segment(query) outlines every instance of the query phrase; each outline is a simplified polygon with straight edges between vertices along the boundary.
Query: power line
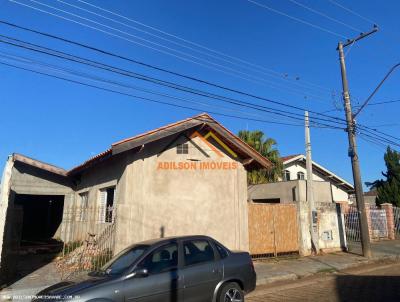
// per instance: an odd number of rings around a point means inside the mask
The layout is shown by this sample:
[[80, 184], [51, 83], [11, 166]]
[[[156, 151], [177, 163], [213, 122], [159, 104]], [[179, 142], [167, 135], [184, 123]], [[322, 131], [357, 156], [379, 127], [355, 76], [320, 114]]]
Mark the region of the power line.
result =
[[381, 150], [386, 150], [387, 146], [387, 145], [382, 143], [378, 141], [375, 141], [366, 137], [362, 136], [364, 135], [359, 135], [360, 139], [361, 139], [372, 145], [376, 146], [377, 147]]
[[[86, 83], [80, 81], [74, 80], [59, 76], [53, 75], [48, 73], [30, 69], [4, 62], [0, 62], [0, 64], [11, 67], [39, 74], [66, 81], [85, 86], [98, 89], [105, 91], [127, 96], [132, 97], [139, 100], [161, 104], [180, 108], [187, 109], [199, 112], [205, 111], [202, 109], [170, 103], [143, 97], [136, 95], [115, 90]], [[232, 115], [222, 113], [214, 111], [206, 111], [210, 113], [216, 115], [234, 118], [238, 119], [255, 121], [260, 122], [275, 124], [291, 126], [296, 126], [303, 127], [303, 125], [299, 125], [280, 122], [277, 122], [259, 119], [250, 118], [246, 118], [242, 116]], [[328, 127], [332, 129], [337, 129], [337, 127]], [[101, 80], [96, 79], [97, 82]], [[106, 84], [109, 81], [105, 81]], [[319, 123], [316, 124], [319, 125]]]
[[[76, 5], [71, 4], [61, 0], [57, 0], [57, 1], [66, 5], [89, 13], [102, 18], [124, 26], [157, 38], [187, 49], [197, 52], [204, 55], [209, 56], [215, 59], [220, 60], [233, 65], [251, 70], [258, 73], [271, 77], [273, 77], [282, 81], [289, 82], [290, 84], [305, 88], [306, 89], [311, 89], [315, 90], [317, 88], [311, 88], [301, 83], [291, 81], [283, 74], [268, 70], [268, 72], [262, 71], [259, 67], [255, 68], [245, 64], [236, 62], [234, 60], [224, 58], [227, 56], [216, 55], [212, 53], [197, 49], [194, 47], [189, 46], [150, 32], [117, 20], [92, 11], [81, 7]], [[323, 89], [330, 92], [331, 90], [325, 88]]]
[[385, 104], [396, 103], [400, 102], [400, 100], [390, 100], [392, 101], [388, 101], [374, 102], [370, 103], [366, 106], [373, 106]]
[[[285, 75], [285, 73], [279, 72], [275, 70], [259, 65], [225, 53], [200, 44], [187, 39], [183, 38], [160, 29], [146, 24], [125, 16], [91, 3], [81, 0], [76, 0], [89, 6], [118, 17], [142, 26], [149, 29], [176, 39], [205, 50], [237, 61], [248, 65], [274, 74], [280, 77]], [[304, 83], [327, 91], [331, 92], [331, 89], [308, 81], [301, 81]]]
[[377, 139], [388, 144], [394, 145], [396, 146], [400, 146], [400, 144], [382, 136], [378, 134], [372, 132], [365, 129], [361, 129], [363, 130], [359, 130], [359, 133], [374, 139]]
[[[125, 70], [117, 69], [115, 67], [106, 65], [101, 63], [81, 58], [75, 56], [75, 60], [73, 61], [80, 63], [84, 60], [94, 63], [101, 66], [106, 66], [108, 71], [116, 72], [123, 75], [127, 75], [126, 73], [134, 74], [138, 78], [146, 81], [150, 81], [159, 85], [163, 85], [167, 84], [167, 87], [180, 90], [186, 92], [192, 93], [198, 95], [215, 98], [225, 101], [231, 102], [232, 100], [231, 98], [221, 97], [220, 95], [210, 94], [208, 93], [204, 94], [204, 92], [173, 83], [160, 80], [159, 79], [149, 78], [143, 75], [130, 72]], [[273, 103], [278, 104], [292, 108], [302, 110], [306, 109], [295, 106], [290, 105], [251, 95], [248, 95], [256, 98], [265, 100]], [[254, 109], [264, 111], [266, 110], [259, 107], [263, 108], [263, 106], [258, 105], [251, 103], [246, 103]], [[325, 116], [331, 119], [340, 120], [340, 118], [338, 118], [316, 112], [317, 115]], [[68, 56], [68, 58], [62, 57], [60, 58], [71, 60], [72, 55], [56, 51], [54, 51]], [[365, 128], [377, 132], [378, 130], [367, 127], [368, 126], [359, 125], [360, 128]], [[379, 133], [396, 139], [398, 139], [394, 137], [385, 133], [379, 131]], [[313, 117], [313, 119], [322, 120], [332, 122], [331, 120], [324, 119]], [[238, 92], [227, 88], [223, 88], [229, 91]], [[237, 100], [233, 99], [233, 100], [237, 106]], [[55, 56], [59, 57], [61, 56], [53, 54], [49, 54]], [[272, 108], [264, 107], [268, 109], [277, 110]], [[287, 111], [279, 111], [282, 112], [287, 113]], [[77, 57], [80, 61], [76, 61]], [[36, 47], [42, 47], [37, 45], [36, 45]], [[93, 66], [98, 68], [100, 66]], [[311, 109], [309, 111], [314, 113]], [[19, 47], [21, 45], [15, 45]], [[294, 113], [288, 113], [293, 115]], [[38, 51], [37, 49], [33, 51]], [[113, 68], [111, 70], [108, 68]], [[242, 104], [238, 106], [242, 106]], [[297, 114], [299, 116], [301, 115]]]
[[[239, 94], [244, 96], [253, 98], [289, 108], [303, 111], [307, 110], [314, 114], [323, 116], [331, 119], [344, 121], [345, 120], [335, 117], [297, 106], [284, 103], [279, 101], [275, 101], [267, 98], [255, 95], [213, 83], [201, 79], [188, 76], [175, 72], [161, 68], [135, 60], [116, 54], [106, 51], [87, 45], [69, 40], [64, 38], [27, 28], [4, 21], [0, 20], [0, 23], [7, 25], [30, 32], [62, 41], [71, 44], [82, 47], [104, 54], [121, 59], [125, 60], [131, 63], [138, 64], [145, 67], [164, 72], [191, 80], [210, 86]], [[28, 43], [23, 41], [5, 36], [2, 36], [10, 39], [24, 43]], [[50, 49], [30, 43], [28, 44], [50, 50]], [[62, 52], [56, 52], [70, 56], [73, 56]]]
[[295, 4], [312, 12], [319, 15], [324, 17], [331, 21], [344, 26], [350, 29], [359, 33], [360, 32], [362, 32], [363, 31], [359, 29], [345, 23], [326, 14], [310, 7], [303, 4], [294, 0], [287, 0]]
[[[274, 89], [280, 90], [291, 93], [304, 96], [305, 94], [297, 89], [277, 86], [278, 84], [269, 80], [258, 76], [254, 76], [242, 71], [213, 62], [206, 59], [200, 58], [195, 56], [149, 40], [101, 23], [92, 20], [56, 7], [39, 2], [35, 0], [28, 0], [35, 3], [64, 13], [89, 22], [99, 25], [142, 41], [140, 42], [125, 37], [75, 20], [23, 3], [13, 0], [9, 0], [9, 1], [41, 12], [62, 19], [72, 22], [77, 24], [106, 34], [156, 51], [179, 59], [184, 61], [193, 63], [203, 67], [245, 80], [257, 84], [265, 85]], [[318, 99], [322, 98], [317, 95], [307, 94]], [[148, 43], [155, 46], [147, 45], [141, 42]], [[160, 47], [164, 49], [156, 48]], [[199, 62], [194, 60], [199, 60]]]
[[[111, 84], [115, 86], [119, 86], [139, 90], [134, 86], [129, 86], [120, 83], [102, 79], [97, 77], [89, 76], [87, 74], [77, 73], [71, 73], [71, 70], [66, 70], [68, 73], [82, 77], [88, 78], [96, 81]], [[36, 71], [29, 69], [18, 67], [14, 65], [7, 64], [3, 63], [6, 65], [11, 66], [25, 70], [31, 71], [37, 73], [55, 77], [61, 79], [76, 83], [80, 83], [84, 85], [108, 91], [115, 91], [106, 88], [88, 84], [73, 80], [62, 77], [56, 76], [46, 73]], [[392, 145], [399, 146], [400, 145], [394, 142], [373, 133], [370, 135], [363, 132], [367, 130], [362, 129], [362, 134], [373, 139], [381, 141]], [[343, 128], [334, 126], [326, 124], [319, 122], [313, 122], [313, 127], [323, 128], [338, 129], [345, 129]], [[200, 111], [204, 111], [203, 110], [191, 107], [178, 105], [160, 101], [150, 100], [154, 102], [182, 108]], [[117, 90], [117, 93], [131, 96], [146, 100], [149, 98], [144, 98], [134, 95], [124, 93]], [[183, 100], [197, 104], [201, 104], [203, 103], [195, 102], [190, 100], [173, 97], [172, 98]], [[302, 119], [277, 113], [279, 115], [293, 119], [302, 120]], [[259, 121], [263, 121], [263, 120], [251, 118], [245, 118], [249, 120]], [[52, 71], [61, 69], [56, 68], [47, 64], [47, 66], [50, 66]], [[158, 95], [165, 96], [171, 98], [170, 95], [156, 93]], [[213, 114], [217, 114], [221, 115], [221, 112], [212, 112]], [[155, 92], [148, 90], [144, 92], [154, 93]], [[25, 57], [22, 59], [26, 61]], [[229, 115], [233, 118], [235, 116]], [[279, 123], [281, 124], [286, 124], [288, 123]], [[272, 122], [274, 123], [278, 123], [280, 122]], [[295, 124], [289, 124], [293, 126]], [[265, 122], [271, 122], [269, 121], [264, 121]], [[65, 71], [65, 69], [61, 71]]]
[[[12, 55], [5, 53], [0, 52], [4, 56], [8, 57], [23, 63], [28, 63], [33, 64], [53, 70], [58, 70], [59, 72], [66, 73], [81, 77], [88, 78], [92, 80], [97, 81], [106, 82], [110, 84], [147, 93], [172, 99], [180, 101], [192, 103], [197, 105], [201, 105], [210, 107], [214, 107], [234, 112], [252, 116], [260, 117], [260, 115], [254, 114], [247, 112], [218, 105], [218, 106], [193, 100], [179, 97], [164, 93], [159, 92], [141, 87], [130, 85], [124, 84], [126, 83], [117, 82], [80, 72], [66, 68], [62, 68], [52, 65], [36, 61], [33, 61], [25, 57]], [[303, 126], [303, 123], [299, 124], [291, 124], [298, 126]], [[283, 119], [280, 117], [280, 121]]]
[[[209, 98], [221, 100], [221, 101], [243, 107], [251, 108], [260, 111], [291, 118], [295, 118], [293, 116], [289, 116], [288, 114], [301, 117], [296, 119], [303, 121], [303, 119], [301, 114], [294, 113], [282, 110], [255, 104], [219, 95], [203, 91], [173, 83], [153, 78], [109, 65], [80, 57], [71, 55], [60, 51], [57, 51], [45, 48], [51, 52], [45, 50], [41, 47], [31, 43], [26, 43], [43, 49], [36, 49], [29, 46], [20, 45], [2, 40], [0, 38], [0, 42], [6, 44], [15, 46], [33, 51], [42, 53], [56, 57], [79, 63], [111, 72], [149, 82], [159, 85], [185, 92]], [[327, 121], [332, 123], [336, 122], [327, 119], [315, 117], [312, 119]], [[10, 38], [16, 40], [16, 39]]]
[[373, 25], [377, 25], [377, 23], [370, 19], [348, 8], [337, 2], [333, 0], [327, 0], [336, 6], [341, 8], [350, 13], [372, 24]]
[[275, 13], [286, 17], [301, 23], [320, 30], [322, 31], [338, 37], [347, 39], [347, 37], [343, 36], [343, 35], [327, 29], [318, 25], [312, 23], [299, 18], [295, 17], [283, 12], [260, 3], [252, 0], [246, 0], [249, 2], [260, 7], [271, 11]]

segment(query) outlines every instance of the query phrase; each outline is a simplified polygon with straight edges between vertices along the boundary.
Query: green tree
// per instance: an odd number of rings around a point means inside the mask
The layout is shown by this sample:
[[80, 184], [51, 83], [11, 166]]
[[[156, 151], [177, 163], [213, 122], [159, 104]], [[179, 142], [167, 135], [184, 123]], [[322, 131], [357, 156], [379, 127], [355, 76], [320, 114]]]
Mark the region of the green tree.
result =
[[384, 156], [384, 159], [387, 170], [386, 172], [382, 172], [382, 174], [387, 180], [381, 179], [371, 183], [366, 184], [372, 188], [377, 190], [377, 196], [376, 201], [377, 205], [384, 203], [391, 203], [396, 206], [400, 207], [400, 153], [388, 147], [386, 152]]
[[241, 139], [256, 150], [262, 155], [271, 161], [273, 165], [273, 167], [269, 169], [262, 169], [250, 171], [248, 173], [248, 184], [257, 184], [277, 181], [282, 175], [283, 166], [277, 146], [277, 142], [271, 138], [266, 138], [263, 132], [258, 130], [252, 131], [245, 130], [241, 130], [238, 135]]

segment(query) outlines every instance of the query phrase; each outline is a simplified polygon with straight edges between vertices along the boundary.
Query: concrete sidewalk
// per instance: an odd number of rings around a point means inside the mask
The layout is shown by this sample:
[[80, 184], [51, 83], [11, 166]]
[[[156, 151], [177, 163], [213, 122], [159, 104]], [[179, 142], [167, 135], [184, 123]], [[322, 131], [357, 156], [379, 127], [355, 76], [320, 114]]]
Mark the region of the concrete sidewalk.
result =
[[309, 276], [317, 273], [326, 272], [333, 272], [342, 270], [385, 259], [400, 259], [400, 240], [393, 241], [383, 241], [372, 244], [373, 259], [367, 259], [361, 256], [361, 247], [358, 243], [349, 246], [350, 251], [348, 253], [340, 252], [318, 256], [314, 256], [292, 259], [286, 259], [282, 260], [276, 259], [272, 259], [264, 261], [255, 261], [255, 267], [257, 274], [257, 285], [262, 285], [285, 280], [293, 280]]

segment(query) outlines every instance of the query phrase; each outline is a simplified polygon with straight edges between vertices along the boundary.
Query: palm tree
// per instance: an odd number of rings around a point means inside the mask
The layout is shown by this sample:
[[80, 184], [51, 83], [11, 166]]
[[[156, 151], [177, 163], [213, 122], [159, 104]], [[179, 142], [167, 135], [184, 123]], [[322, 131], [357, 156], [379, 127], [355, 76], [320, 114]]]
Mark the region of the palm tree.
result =
[[257, 184], [277, 181], [281, 177], [283, 168], [283, 164], [281, 159], [280, 154], [276, 147], [278, 143], [272, 138], [266, 138], [263, 132], [259, 130], [251, 131], [245, 130], [241, 130], [238, 135], [241, 139], [256, 150], [262, 155], [272, 162], [273, 166], [269, 169], [262, 169], [250, 171], [248, 173], [248, 184]]

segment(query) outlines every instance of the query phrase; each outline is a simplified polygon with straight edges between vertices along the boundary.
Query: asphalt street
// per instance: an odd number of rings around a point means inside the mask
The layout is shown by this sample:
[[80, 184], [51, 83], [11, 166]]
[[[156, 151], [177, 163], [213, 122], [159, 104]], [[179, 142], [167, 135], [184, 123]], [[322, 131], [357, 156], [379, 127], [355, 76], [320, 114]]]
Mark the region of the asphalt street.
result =
[[260, 286], [245, 299], [249, 302], [274, 301], [330, 301], [335, 302], [350, 301], [348, 302], [367, 301], [400, 301], [400, 262], [394, 263], [384, 263], [365, 266], [361, 268], [349, 270], [338, 273], [332, 273], [322, 272], [316, 276], [308, 278], [277, 284], [273, 284], [266, 286]]

